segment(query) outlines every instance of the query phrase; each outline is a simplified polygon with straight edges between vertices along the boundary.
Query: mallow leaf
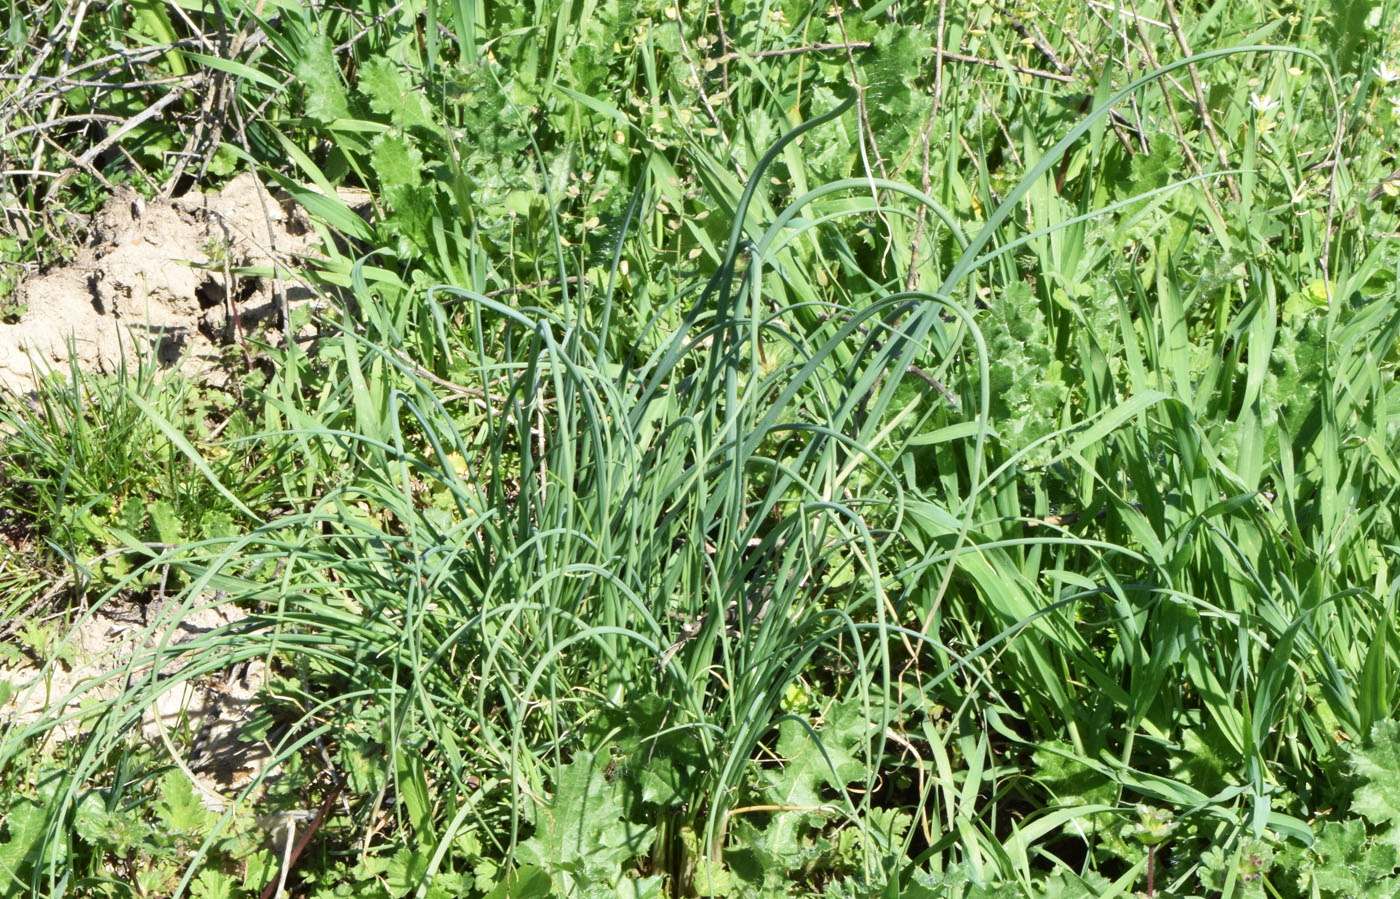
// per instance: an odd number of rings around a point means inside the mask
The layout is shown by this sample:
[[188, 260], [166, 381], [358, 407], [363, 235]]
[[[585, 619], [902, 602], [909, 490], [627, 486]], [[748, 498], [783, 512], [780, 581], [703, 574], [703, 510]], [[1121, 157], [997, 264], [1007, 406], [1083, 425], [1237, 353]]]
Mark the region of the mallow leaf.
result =
[[1354, 794], [1353, 809], [1365, 817], [1374, 825], [1387, 827], [1381, 838], [1400, 848], [1400, 721], [1386, 720], [1374, 724], [1367, 746], [1353, 756], [1354, 771], [1366, 781]]
[[633, 859], [649, 850], [657, 831], [625, 822], [623, 796], [625, 784], [608, 770], [607, 759], [581, 752], [559, 770], [553, 800], [535, 808], [531, 817], [536, 832], [518, 848], [517, 860], [549, 872], [561, 896], [584, 896], [599, 885], [621, 890], [625, 871]]

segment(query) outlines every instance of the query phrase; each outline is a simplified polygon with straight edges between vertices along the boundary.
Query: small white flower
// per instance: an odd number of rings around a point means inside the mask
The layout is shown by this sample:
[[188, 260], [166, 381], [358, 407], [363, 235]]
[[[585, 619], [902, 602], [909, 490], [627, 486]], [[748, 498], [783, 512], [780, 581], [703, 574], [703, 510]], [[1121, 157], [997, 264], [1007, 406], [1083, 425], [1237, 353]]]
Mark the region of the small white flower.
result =
[[1374, 74], [1383, 85], [1390, 85], [1400, 80], [1400, 70], [1390, 68], [1385, 61], [1380, 61], [1373, 69]]
[[1280, 103], [1266, 94], [1262, 97], [1256, 93], [1251, 93], [1250, 105], [1259, 115], [1264, 115], [1279, 107]]

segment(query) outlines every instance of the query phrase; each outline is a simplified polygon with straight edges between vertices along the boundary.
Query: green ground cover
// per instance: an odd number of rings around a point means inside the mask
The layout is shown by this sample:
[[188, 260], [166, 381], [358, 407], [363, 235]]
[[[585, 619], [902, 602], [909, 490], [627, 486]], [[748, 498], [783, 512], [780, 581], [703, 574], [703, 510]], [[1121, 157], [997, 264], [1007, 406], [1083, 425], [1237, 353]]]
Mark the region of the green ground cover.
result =
[[[6, 699], [45, 689], [45, 674], [74, 663], [61, 633], [111, 603], [161, 600], [141, 658], [179, 674], [124, 678], [74, 711], [85, 736], [60, 740], [73, 722], [9, 720], [0, 734], [0, 893], [17, 896], [966, 897], [1400, 896], [1400, 630], [1397, 626], [1397, 242], [1400, 14], [1394, 2], [1077, 2], [594, 2], [104, 3], [10, 0], [0, 62], [0, 304], [25, 272], [61, 263], [111, 189], [125, 183], [152, 197], [251, 171], [305, 203], [328, 254], [301, 274], [325, 299], [318, 342], [265, 348], [220, 391], [140, 370], [52, 379], [0, 405], [0, 587], [10, 654], [43, 663], [38, 680], [0, 684]], [[271, 673], [243, 734], [271, 745], [275, 764], [223, 813], [202, 805], [183, 765], [197, 728], [142, 740], [140, 718], [161, 691], [253, 660]], [[190, 610], [229, 601], [249, 615], [177, 647], [161, 637]], [[274, 817], [308, 839], [279, 848], [268, 833]], [[367, 188], [368, 216], [336, 191]]]

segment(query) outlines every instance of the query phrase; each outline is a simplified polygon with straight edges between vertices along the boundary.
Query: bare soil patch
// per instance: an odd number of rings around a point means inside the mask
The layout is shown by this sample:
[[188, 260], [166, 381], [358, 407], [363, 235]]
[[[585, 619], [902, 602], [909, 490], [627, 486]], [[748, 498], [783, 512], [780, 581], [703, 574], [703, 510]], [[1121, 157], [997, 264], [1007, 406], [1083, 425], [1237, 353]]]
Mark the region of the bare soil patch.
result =
[[205, 380], [221, 380], [221, 359], [228, 347], [279, 321], [279, 311], [313, 297], [291, 277], [298, 258], [312, 252], [319, 241], [302, 207], [267, 190], [252, 173], [241, 174], [217, 193], [191, 192], [177, 199], [145, 201], [129, 189], [119, 190], [91, 222], [90, 238], [72, 263], [21, 284], [14, 299], [23, 312], [17, 323], [0, 325], [0, 385], [22, 393], [32, 389], [34, 376], [52, 370], [65, 371], [73, 360], [85, 371], [105, 372], [143, 357]]
[[[140, 738], [153, 743], [166, 743], [191, 776], [206, 806], [219, 810], [265, 768], [272, 751], [265, 742], [244, 739], [241, 733], [267, 676], [263, 660], [254, 659], [215, 673], [192, 677], [181, 676], [186, 663], [181, 647], [212, 632], [243, 620], [246, 614], [231, 603], [206, 604], [189, 609], [171, 608], [148, 622], [152, 612], [135, 602], [111, 601], [79, 620], [59, 642], [47, 648], [43, 658], [10, 659], [0, 664], [0, 681], [8, 682], [14, 694], [0, 706], [0, 723], [7, 727], [37, 726], [34, 739], [68, 740], [85, 736], [84, 723], [92, 719], [77, 713], [95, 703], [108, 703], [154, 679], [161, 687], [154, 701], [140, 711]], [[174, 658], [153, 674], [152, 659]]]

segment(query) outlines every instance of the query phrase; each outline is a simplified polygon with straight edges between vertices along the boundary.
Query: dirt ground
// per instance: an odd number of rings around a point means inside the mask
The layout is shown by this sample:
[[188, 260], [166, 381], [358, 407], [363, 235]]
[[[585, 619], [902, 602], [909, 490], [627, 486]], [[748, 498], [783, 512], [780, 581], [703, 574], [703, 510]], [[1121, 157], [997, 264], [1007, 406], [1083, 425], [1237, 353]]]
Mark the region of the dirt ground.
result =
[[[24, 311], [17, 322], [0, 324], [0, 402], [33, 391], [36, 377], [75, 366], [86, 372], [111, 372], [145, 359], [208, 383], [221, 383], [250, 337], [277, 343], [282, 312], [315, 298], [296, 278], [321, 243], [302, 208], [267, 191], [252, 173], [244, 173], [215, 193], [192, 192], [171, 200], [144, 200], [131, 190], [120, 190], [89, 223], [89, 238], [72, 263], [21, 283], [14, 300]], [[138, 663], [166, 638], [173, 648], [218, 628], [236, 625], [244, 614], [233, 605], [208, 602], [198, 609], [156, 612], [132, 602], [112, 601], [78, 619], [70, 631], [65, 621], [50, 646], [0, 657], [0, 682], [8, 682], [8, 699], [0, 703], [0, 722], [29, 731], [34, 739], [70, 739], [82, 736], [74, 722], [51, 723], [89, 703], [109, 701], [151, 677], [166, 688], [139, 716], [141, 738], [165, 744], [191, 777], [207, 807], [220, 809], [266, 767], [271, 747], [241, 738], [240, 732], [266, 679], [261, 660], [193, 679], [181, 678], [178, 653], [153, 675], [150, 662]]]
[[205, 806], [219, 811], [268, 764], [272, 748], [265, 743], [242, 739], [241, 729], [254, 709], [255, 700], [266, 679], [265, 663], [258, 659], [230, 666], [229, 670], [195, 678], [182, 677], [180, 647], [217, 629], [236, 625], [246, 617], [235, 605], [212, 603], [154, 611], [132, 602], [113, 600], [91, 611], [70, 628], [62, 627], [49, 644], [22, 658], [11, 658], [0, 665], [0, 680], [8, 683], [15, 693], [0, 706], [0, 720], [10, 727], [31, 728], [32, 739], [67, 740], [84, 736], [77, 719], [51, 724], [91, 704], [108, 702], [152, 679], [152, 652], [175, 659], [163, 665], [154, 677], [164, 687], [153, 702], [140, 711], [139, 728], [142, 739], [152, 743], [164, 743], [191, 776]]
[[267, 191], [252, 173], [244, 173], [216, 193], [191, 192], [174, 200], [144, 200], [128, 189], [120, 190], [90, 224], [90, 238], [72, 263], [20, 284], [14, 303], [25, 311], [16, 323], [0, 325], [0, 385], [21, 393], [33, 389], [33, 375], [55, 369], [66, 371], [71, 359], [86, 371], [110, 371], [143, 357], [202, 379], [219, 379], [222, 354], [266, 324], [278, 324], [278, 310], [312, 298], [295, 280], [299, 257], [312, 253], [319, 240], [302, 208]]

